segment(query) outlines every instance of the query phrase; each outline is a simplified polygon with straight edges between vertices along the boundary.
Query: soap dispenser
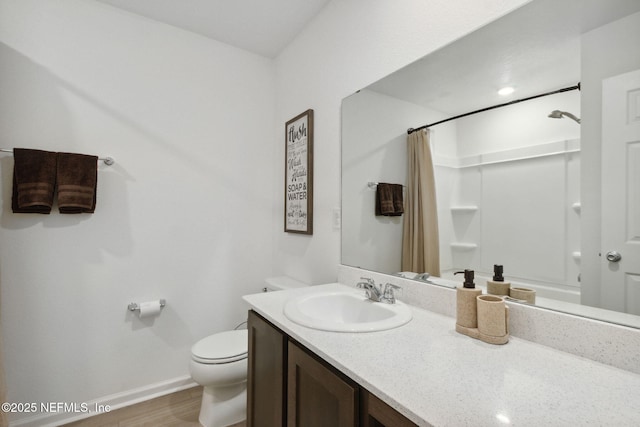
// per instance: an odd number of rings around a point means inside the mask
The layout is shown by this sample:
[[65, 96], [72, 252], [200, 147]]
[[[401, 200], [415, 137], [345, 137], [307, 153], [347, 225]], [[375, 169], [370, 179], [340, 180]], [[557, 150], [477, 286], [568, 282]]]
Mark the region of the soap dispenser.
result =
[[482, 290], [475, 287], [473, 270], [463, 270], [453, 274], [464, 274], [464, 279], [463, 286], [457, 288], [456, 315], [456, 331], [463, 334], [476, 337], [477, 333], [477, 297], [482, 294]]
[[505, 282], [503, 275], [503, 265], [494, 265], [494, 273], [493, 280], [487, 281], [487, 293], [492, 295], [507, 296], [510, 294], [510, 282]]

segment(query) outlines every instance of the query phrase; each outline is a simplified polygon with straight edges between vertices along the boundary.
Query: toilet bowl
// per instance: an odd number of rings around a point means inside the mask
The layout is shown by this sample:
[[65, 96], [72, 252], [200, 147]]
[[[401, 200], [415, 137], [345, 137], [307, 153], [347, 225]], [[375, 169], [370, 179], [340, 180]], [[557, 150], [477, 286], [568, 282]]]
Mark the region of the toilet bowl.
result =
[[247, 329], [217, 333], [202, 339], [191, 348], [190, 373], [193, 380], [204, 387], [199, 418], [200, 424], [205, 427], [224, 427], [241, 422], [246, 418], [246, 393], [248, 338]]

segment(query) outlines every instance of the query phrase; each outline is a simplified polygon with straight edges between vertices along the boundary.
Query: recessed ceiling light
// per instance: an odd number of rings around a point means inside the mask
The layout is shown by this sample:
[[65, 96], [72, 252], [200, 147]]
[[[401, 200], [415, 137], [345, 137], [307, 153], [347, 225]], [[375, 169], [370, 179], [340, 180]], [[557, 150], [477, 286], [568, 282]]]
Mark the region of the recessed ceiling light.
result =
[[504, 87], [498, 91], [498, 94], [502, 96], [506, 96], [511, 94], [514, 92], [514, 88], [512, 87]]
[[500, 413], [496, 415], [496, 418], [501, 422], [506, 424], [510, 424], [511, 422], [509, 418], [505, 415]]

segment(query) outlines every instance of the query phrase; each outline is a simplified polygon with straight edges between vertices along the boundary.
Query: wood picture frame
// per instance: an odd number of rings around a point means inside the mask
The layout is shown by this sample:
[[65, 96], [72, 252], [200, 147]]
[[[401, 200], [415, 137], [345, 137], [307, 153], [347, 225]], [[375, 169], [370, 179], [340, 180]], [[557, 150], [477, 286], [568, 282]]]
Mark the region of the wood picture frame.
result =
[[284, 214], [284, 232], [313, 235], [313, 110], [309, 109], [285, 123], [285, 169]]

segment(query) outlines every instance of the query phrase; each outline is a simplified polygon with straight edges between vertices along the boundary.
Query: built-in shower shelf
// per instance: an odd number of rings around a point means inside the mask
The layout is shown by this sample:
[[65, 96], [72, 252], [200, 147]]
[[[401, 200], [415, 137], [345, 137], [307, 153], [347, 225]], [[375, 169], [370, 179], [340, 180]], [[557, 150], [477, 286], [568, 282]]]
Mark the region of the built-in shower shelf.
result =
[[579, 202], [575, 202], [577, 203], [573, 203], [572, 208], [576, 213], [580, 214], [581, 212], [581, 203]]
[[476, 249], [478, 245], [474, 243], [461, 243], [455, 242], [450, 244], [451, 248], [456, 250], [463, 251], [470, 251]]
[[452, 213], [470, 213], [475, 212], [478, 210], [478, 206], [472, 205], [467, 205], [465, 206], [453, 206], [450, 208]]

